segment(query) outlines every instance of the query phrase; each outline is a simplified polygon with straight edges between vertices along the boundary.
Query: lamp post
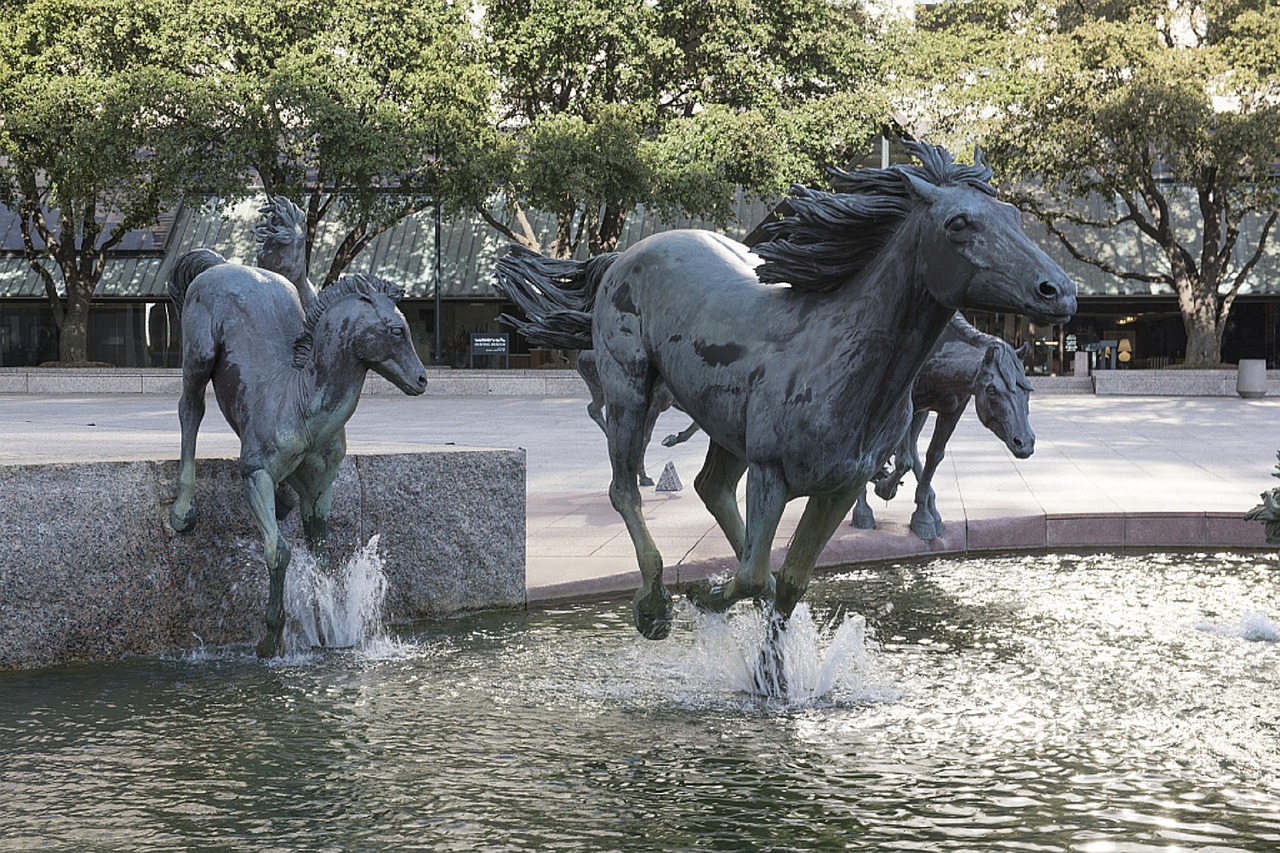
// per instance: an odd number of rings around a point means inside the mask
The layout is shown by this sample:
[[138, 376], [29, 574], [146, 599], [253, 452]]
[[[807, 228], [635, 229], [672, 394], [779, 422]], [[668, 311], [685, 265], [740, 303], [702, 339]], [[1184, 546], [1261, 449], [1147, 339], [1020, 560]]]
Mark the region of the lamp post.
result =
[[441, 225], [442, 211], [440, 202], [437, 196], [434, 205], [434, 329], [434, 352], [433, 363], [436, 367], [442, 365], [441, 317], [442, 303], [441, 297], [442, 269]]

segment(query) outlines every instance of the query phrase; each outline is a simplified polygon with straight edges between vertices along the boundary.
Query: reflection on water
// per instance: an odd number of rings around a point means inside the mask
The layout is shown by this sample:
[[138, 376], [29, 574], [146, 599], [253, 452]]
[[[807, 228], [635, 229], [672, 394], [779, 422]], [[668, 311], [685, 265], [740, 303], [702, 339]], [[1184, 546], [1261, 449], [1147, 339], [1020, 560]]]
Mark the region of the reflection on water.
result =
[[187, 659], [148, 659], [0, 675], [0, 848], [55, 850], [990, 850], [1280, 850], [1280, 646], [1257, 628], [1280, 613], [1274, 558], [1182, 555], [999, 558], [862, 568], [814, 585], [807, 663], [789, 700], [756, 700], [739, 690], [758, 632], [749, 606], [726, 622], [687, 613], [670, 640], [655, 644], [636, 638], [624, 605], [588, 606], [431, 624], [393, 636], [366, 652], [306, 653], [275, 664], [260, 664], [249, 649], [210, 650]]

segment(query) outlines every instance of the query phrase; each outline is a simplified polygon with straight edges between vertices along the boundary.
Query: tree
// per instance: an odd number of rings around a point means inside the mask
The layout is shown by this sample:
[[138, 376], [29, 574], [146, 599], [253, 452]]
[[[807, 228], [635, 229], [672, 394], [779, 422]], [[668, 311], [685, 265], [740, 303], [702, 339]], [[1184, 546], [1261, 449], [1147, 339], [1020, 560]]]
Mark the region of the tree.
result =
[[[1234, 301], [1273, 239], [1280, 196], [1275, 173], [1280, 147], [1280, 24], [1272, 3], [1228, 0], [1129, 0], [1125, 2], [1072, 4], [1051, 8], [1013, 3], [987, 8], [979, 19], [968, 4], [948, 3], [918, 36], [927, 51], [952, 58], [961, 71], [943, 98], [946, 116], [933, 122], [954, 131], [962, 127], [985, 148], [1000, 181], [1018, 205], [1040, 219], [1073, 257], [1123, 279], [1175, 293], [1187, 335], [1186, 364], [1203, 366], [1219, 364], [1222, 336]], [[1162, 262], [1154, 268], [1139, 268], [1107, 254], [1107, 244], [1120, 237], [1152, 244]], [[922, 81], [918, 66], [904, 75]]]
[[489, 145], [491, 83], [464, 4], [410, 0], [267, 0], [250, 4], [228, 0], [190, 4], [188, 27], [205, 35], [189, 61], [192, 71], [228, 93], [222, 127], [227, 146], [257, 174], [266, 192], [300, 200], [307, 215], [307, 261], [309, 266], [321, 222], [341, 222], [342, 240], [321, 284], [332, 282], [377, 235], [405, 217], [438, 203], [453, 208], [475, 195], [474, 183], [482, 178], [474, 165]]
[[562, 257], [584, 248], [593, 253], [614, 249], [631, 209], [642, 202], [669, 214], [697, 214], [728, 222], [737, 188], [760, 197], [781, 193], [789, 183], [819, 180], [822, 167], [857, 157], [882, 123], [883, 112], [877, 99], [880, 56], [865, 40], [872, 26], [856, 5], [825, 0], [663, 0], [647, 4], [624, 0], [500, 0], [486, 4], [484, 23], [501, 97], [497, 141], [489, 169], [499, 184], [502, 210], [491, 210], [492, 196], [477, 197], [476, 208], [496, 229], [530, 248], [544, 248], [526, 213], [531, 206], [555, 215], [548, 251]]
[[154, 225], [193, 183], [223, 187], [231, 170], [205, 130], [209, 93], [160, 61], [153, 37], [173, 10], [162, 0], [31, 0], [14, 5], [0, 21], [0, 201], [18, 215], [26, 259], [42, 280], [59, 333], [59, 359], [65, 362], [87, 361], [88, 313], [109, 254], [128, 232]]

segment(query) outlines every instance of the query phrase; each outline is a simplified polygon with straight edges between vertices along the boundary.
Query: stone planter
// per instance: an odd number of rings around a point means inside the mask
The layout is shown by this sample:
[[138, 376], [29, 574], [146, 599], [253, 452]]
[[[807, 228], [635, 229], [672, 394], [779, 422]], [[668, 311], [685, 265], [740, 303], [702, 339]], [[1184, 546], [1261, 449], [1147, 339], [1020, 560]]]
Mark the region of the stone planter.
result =
[[1241, 398], [1259, 398], [1265, 396], [1267, 387], [1266, 363], [1264, 359], [1241, 359], [1238, 364], [1236, 390]]

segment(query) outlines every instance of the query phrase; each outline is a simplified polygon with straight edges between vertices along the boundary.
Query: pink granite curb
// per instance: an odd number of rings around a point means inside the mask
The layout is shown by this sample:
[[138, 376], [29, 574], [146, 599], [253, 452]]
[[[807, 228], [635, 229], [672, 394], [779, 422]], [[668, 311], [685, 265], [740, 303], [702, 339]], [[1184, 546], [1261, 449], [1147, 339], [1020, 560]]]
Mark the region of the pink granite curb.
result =
[[[1030, 552], [1081, 549], [1171, 550], [1200, 548], [1256, 550], [1275, 550], [1266, 543], [1263, 525], [1244, 521], [1241, 514], [1202, 512], [1131, 512], [1121, 513], [1044, 514], [974, 520], [948, 525], [943, 535], [930, 543], [919, 539], [902, 526], [890, 523], [872, 532], [842, 528], [822, 552], [817, 572], [830, 572], [849, 565], [944, 556], [971, 556], [999, 552]], [[572, 601], [621, 599], [630, 596], [639, 584], [639, 572], [623, 572], [583, 580], [530, 587], [526, 592], [529, 606], [545, 606]], [[665, 576], [669, 587], [732, 572], [737, 562], [730, 555], [683, 561], [665, 568]], [[775, 548], [772, 564], [779, 565], [786, 550]]]

